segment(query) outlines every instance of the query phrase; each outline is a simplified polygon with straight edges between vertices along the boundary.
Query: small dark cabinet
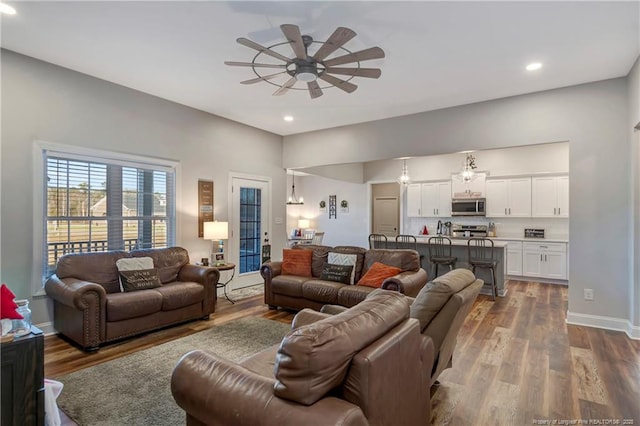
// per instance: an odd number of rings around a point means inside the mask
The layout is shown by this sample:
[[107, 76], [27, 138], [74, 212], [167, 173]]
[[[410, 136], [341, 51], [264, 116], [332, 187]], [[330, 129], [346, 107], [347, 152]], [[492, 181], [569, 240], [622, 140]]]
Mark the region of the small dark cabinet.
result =
[[8, 342], [0, 344], [1, 370], [0, 374], [1, 380], [1, 426], [19, 426], [44, 425], [44, 340], [42, 331], [35, 327], [32, 327], [31, 333]]

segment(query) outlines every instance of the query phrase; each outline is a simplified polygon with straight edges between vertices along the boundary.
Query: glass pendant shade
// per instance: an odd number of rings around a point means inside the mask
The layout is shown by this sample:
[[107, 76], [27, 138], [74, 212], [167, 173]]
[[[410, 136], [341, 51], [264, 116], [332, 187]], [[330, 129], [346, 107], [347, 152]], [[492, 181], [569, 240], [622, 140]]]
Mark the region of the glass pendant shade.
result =
[[398, 178], [398, 182], [402, 185], [407, 185], [411, 183], [411, 179], [408, 173], [408, 169], [407, 167], [406, 160], [403, 160], [403, 166], [402, 173]]

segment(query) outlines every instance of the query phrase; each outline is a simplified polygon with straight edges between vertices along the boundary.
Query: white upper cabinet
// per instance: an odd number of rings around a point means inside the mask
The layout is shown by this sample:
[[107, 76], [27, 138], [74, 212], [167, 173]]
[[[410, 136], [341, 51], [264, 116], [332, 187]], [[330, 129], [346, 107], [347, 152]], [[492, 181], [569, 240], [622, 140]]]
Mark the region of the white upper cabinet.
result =
[[464, 183], [460, 175], [458, 174], [453, 174], [451, 181], [451, 192], [452, 198], [462, 198], [467, 196], [471, 198], [483, 198], [486, 194], [486, 173], [475, 173], [474, 179], [468, 183]]
[[524, 178], [498, 179], [491, 179], [486, 181], [486, 217], [531, 217], [531, 177]]
[[532, 212], [533, 217], [569, 217], [569, 183], [568, 176], [554, 176], [552, 177], [536, 177], [532, 178], [532, 203], [533, 207]]
[[407, 198], [407, 217], [447, 217], [451, 216], [451, 181], [444, 181], [442, 182], [434, 182], [418, 184], [410, 184], [407, 188], [406, 194]]

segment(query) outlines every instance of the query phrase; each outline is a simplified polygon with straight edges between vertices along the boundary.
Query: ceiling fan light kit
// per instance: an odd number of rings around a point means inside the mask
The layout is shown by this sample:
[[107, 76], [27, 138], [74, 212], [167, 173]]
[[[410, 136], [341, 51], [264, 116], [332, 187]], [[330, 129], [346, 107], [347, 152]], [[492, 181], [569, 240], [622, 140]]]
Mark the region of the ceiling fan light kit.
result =
[[[342, 46], [357, 35], [353, 30], [343, 27], [337, 28], [325, 42], [315, 41], [310, 35], [301, 35], [298, 25], [284, 24], [280, 27], [287, 41], [266, 47], [245, 38], [238, 38], [237, 42], [242, 45], [258, 51], [251, 62], [224, 61], [226, 65], [232, 66], [251, 67], [257, 77], [240, 82], [243, 84], [252, 84], [263, 81], [279, 88], [272, 95], [277, 96], [284, 94], [289, 90], [307, 90], [313, 100], [323, 95], [323, 89], [336, 87], [348, 93], [352, 93], [357, 89], [357, 85], [349, 81], [355, 77], [376, 78], [381, 77], [381, 70], [377, 68], [364, 68], [360, 66], [362, 61], [385, 58], [384, 51], [378, 47], [369, 48], [353, 53]], [[273, 49], [284, 44], [290, 44], [295, 58], [289, 58]], [[265, 55], [284, 62], [284, 64], [273, 64], [256, 62], [263, 59]], [[263, 68], [270, 68], [283, 69], [283, 71], [272, 74], [264, 74], [259, 70]], [[309, 56], [309, 47], [314, 44], [320, 44], [319, 48], [313, 55]], [[280, 84], [272, 81], [280, 76], [290, 76], [288, 80]], [[335, 66], [354, 62], [355, 67], [348, 67], [344, 68]], [[337, 52], [342, 53], [327, 60], [326, 58]], [[346, 76], [346, 80], [336, 77], [333, 74]], [[293, 87], [299, 82], [307, 87]], [[327, 84], [321, 87], [317, 80]]]

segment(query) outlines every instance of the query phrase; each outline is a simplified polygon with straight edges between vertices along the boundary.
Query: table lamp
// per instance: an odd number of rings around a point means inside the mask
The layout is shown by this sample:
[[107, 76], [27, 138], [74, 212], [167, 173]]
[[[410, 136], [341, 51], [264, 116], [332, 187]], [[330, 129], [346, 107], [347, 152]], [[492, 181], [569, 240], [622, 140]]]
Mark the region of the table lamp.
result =
[[[228, 239], [228, 222], [221, 222], [215, 221], [213, 222], [204, 222], [203, 229], [203, 238], [205, 239], [212, 240], [212, 260], [211, 264], [214, 266], [218, 266], [226, 264], [224, 257], [224, 241], [222, 240]], [[214, 251], [213, 246], [215, 241], [218, 241], [217, 251]]]
[[298, 219], [298, 228], [303, 229], [307, 229], [310, 227], [310, 223], [309, 219]]

